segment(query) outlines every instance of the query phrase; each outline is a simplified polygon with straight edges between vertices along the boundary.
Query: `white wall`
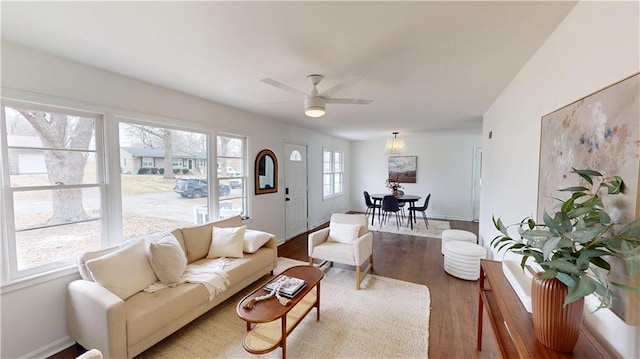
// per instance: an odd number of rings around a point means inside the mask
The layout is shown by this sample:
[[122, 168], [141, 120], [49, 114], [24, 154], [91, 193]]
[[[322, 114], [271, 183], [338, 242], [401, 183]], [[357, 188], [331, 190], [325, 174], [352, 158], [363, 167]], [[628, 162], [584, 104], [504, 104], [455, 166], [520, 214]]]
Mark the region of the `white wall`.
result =
[[[276, 234], [280, 238], [284, 237], [284, 167], [283, 149], [285, 140], [308, 145], [309, 171], [309, 224], [316, 225], [328, 220], [330, 213], [336, 211], [343, 212], [349, 210], [349, 190], [347, 186], [345, 195], [323, 202], [321, 192], [322, 147], [344, 151], [346, 162], [350, 157], [350, 142], [243, 111], [76, 63], [7, 42], [2, 42], [2, 80], [3, 94], [26, 91], [31, 94], [57, 97], [64, 102], [83, 104], [106, 113], [109, 120], [113, 114], [126, 113], [137, 113], [204, 125], [212, 131], [221, 131], [249, 136], [249, 166], [253, 169], [253, 162], [258, 152], [265, 148], [271, 149], [279, 159], [280, 182], [278, 193], [249, 197], [253, 219], [249, 226]], [[66, 284], [77, 276], [71, 276], [41, 284], [11, 291], [2, 288], [1, 305], [2, 318], [1, 357], [44, 356], [69, 343], [64, 319], [66, 290]]]
[[[472, 192], [472, 178], [473, 148], [481, 146], [481, 134], [458, 134], [434, 133], [417, 136], [403, 137], [407, 147], [407, 155], [417, 155], [417, 184], [402, 184], [406, 193], [419, 195], [424, 198], [429, 193], [433, 194], [426, 214], [430, 217], [446, 219], [471, 220], [473, 215]], [[364, 211], [366, 207], [364, 202], [363, 191], [367, 190], [370, 194], [390, 192], [385, 186], [385, 181], [388, 177], [388, 156], [382, 154], [386, 140], [357, 141], [352, 143], [352, 162], [346, 164], [351, 170], [351, 198], [352, 210]], [[421, 199], [418, 203], [423, 204]]]
[[[496, 234], [491, 225], [491, 216], [495, 214], [503, 218], [506, 223], [512, 223], [536, 213], [539, 143], [542, 116], [639, 71], [640, 67], [640, 11], [638, 2], [580, 2], [524, 67], [484, 115], [483, 136], [483, 186], [481, 195], [480, 238], [486, 245]], [[588, 325], [594, 329], [600, 337], [606, 339], [624, 358], [640, 358], [640, 329], [626, 325], [606, 309], [593, 314], [587, 310], [585, 319]], [[491, 131], [494, 137], [489, 140], [487, 135]]]

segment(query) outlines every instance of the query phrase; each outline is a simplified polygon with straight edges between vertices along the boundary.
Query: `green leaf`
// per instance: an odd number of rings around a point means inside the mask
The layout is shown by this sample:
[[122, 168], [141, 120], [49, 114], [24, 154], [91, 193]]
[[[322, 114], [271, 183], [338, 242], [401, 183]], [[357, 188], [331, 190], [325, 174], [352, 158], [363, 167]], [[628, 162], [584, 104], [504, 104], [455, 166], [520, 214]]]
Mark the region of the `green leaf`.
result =
[[581, 244], [590, 242], [598, 237], [609, 229], [610, 225], [602, 225], [604, 226], [593, 227], [589, 227], [583, 230], [578, 230], [567, 234], [568, 237]]
[[611, 222], [611, 217], [604, 211], [600, 211], [599, 214], [600, 220], [599, 218], [600, 223], [605, 224], [610, 224]]
[[573, 277], [565, 273], [559, 272], [558, 272], [556, 276], [557, 279], [559, 280], [568, 287], [574, 286], [575, 284]]
[[585, 169], [583, 170], [578, 170], [574, 168], [572, 168], [572, 172], [578, 174], [588, 182], [591, 184], [593, 184], [591, 177], [603, 177], [603, 175], [599, 172], [592, 170]]
[[552, 268], [551, 269], [544, 271], [538, 278], [543, 280], [546, 279], [550, 279], [555, 278], [558, 273], [558, 272], [556, 269]]
[[572, 286], [568, 288], [568, 293], [565, 298], [564, 305], [567, 305], [580, 299], [592, 293], [596, 290], [596, 286], [593, 280], [588, 276], [585, 275], [578, 278], [577, 285]]
[[547, 231], [541, 230], [527, 230], [520, 233], [521, 237], [529, 239], [536, 239], [540, 237], [548, 238], [553, 237], [556, 235], [552, 233]]
[[588, 188], [581, 186], [576, 186], [572, 187], [569, 187], [557, 190], [560, 191], [568, 191], [573, 192], [588, 191]]
[[590, 262], [598, 267], [599, 267], [608, 271], [612, 270], [610, 265], [607, 261], [602, 258], [598, 257], [591, 257], [590, 260]]
[[613, 176], [612, 178], [602, 184], [602, 185], [606, 187], [608, 191], [608, 194], [618, 194], [623, 192], [624, 188], [624, 183], [621, 177], [619, 176]]
[[543, 251], [543, 256], [545, 259], [549, 258], [552, 253], [557, 249], [557, 246], [561, 238], [560, 237], [557, 237], [547, 240], [542, 249]]
[[611, 282], [612, 285], [619, 288], [629, 291], [637, 293], [640, 293], [640, 287], [636, 287], [630, 286], [620, 283], [615, 282]]
[[626, 237], [639, 238], [640, 238], [640, 219], [637, 219], [632, 222], [626, 225], [618, 232], [618, 236]]
[[540, 262], [540, 265], [544, 267], [542, 268], [548, 267], [555, 268], [562, 272], [579, 275], [581, 272], [576, 265], [573, 264], [566, 261], [556, 260], [551, 260], [553, 261], [548, 261]]

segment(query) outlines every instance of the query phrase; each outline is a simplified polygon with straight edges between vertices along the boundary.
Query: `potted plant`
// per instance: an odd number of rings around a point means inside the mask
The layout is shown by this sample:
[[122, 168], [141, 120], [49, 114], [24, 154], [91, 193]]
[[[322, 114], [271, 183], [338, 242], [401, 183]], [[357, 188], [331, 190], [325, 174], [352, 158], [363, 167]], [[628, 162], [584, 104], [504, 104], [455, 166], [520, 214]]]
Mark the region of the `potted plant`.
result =
[[[640, 218], [624, 225], [614, 223], [606, 210], [602, 199], [603, 195], [618, 195], [624, 192], [625, 187], [623, 179], [618, 176], [606, 177], [597, 171], [572, 169], [572, 173], [579, 175], [582, 179], [583, 185], [565, 188], [559, 191], [572, 194], [566, 199], [556, 199], [560, 202], [556, 211], [550, 214], [545, 211], [542, 224], [528, 217], [513, 225], [505, 226], [500, 218], [493, 218], [494, 227], [501, 233], [492, 240], [492, 247], [523, 255], [521, 266], [523, 270], [531, 257], [541, 268], [532, 281], [532, 299], [534, 330], [539, 341], [552, 349], [565, 352], [572, 352], [579, 336], [582, 317], [584, 297], [595, 292], [600, 300], [598, 309], [610, 306], [612, 299], [611, 285], [633, 291], [640, 290], [621, 283], [610, 282], [607, 275], [611, 268], [610, 257], [620, 257], [633, 277], [640, 266]], [[517, 226], [519, 238], [513, 237], [508, 233], [508, 227]], [[555, 320], [573, 323], [548, 323]], [[557, 291], [552, 294], [546, 291]]]
[[395, 179], [390, 179], [390, 178], [386, 180], [386, 187], [388, 188], [392, 191], [392, 195], [397, 198], [398, 196], [399, 198], [399, 189], [403, 188], [397, 178]]

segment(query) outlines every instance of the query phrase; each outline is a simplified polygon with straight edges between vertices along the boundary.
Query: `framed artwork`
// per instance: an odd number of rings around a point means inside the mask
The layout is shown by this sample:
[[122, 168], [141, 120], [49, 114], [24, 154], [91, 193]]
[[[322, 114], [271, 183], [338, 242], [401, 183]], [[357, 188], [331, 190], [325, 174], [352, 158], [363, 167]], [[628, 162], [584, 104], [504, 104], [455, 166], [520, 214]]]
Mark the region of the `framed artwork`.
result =
[[388, 179], [393, 180], [397, 182], [404, 183], [416, 183], [417, 156], [388, 156]]
[[[558, 192], [559, 189], [579, 185], [580, 177], [569, 174], [572, 168], [597, 170], [606, 176], [620, 175], [626, 183], [626, 193], [610, 198], [604, 197], [605, 205], [614, 222], [623, 224], [628, 223], [640, 216], [639, 184], [640, 162], [639, 154], [640, 134], [640, 74], [636, 74], [542, 117], [538, 187], [538, 197], [537, 220], [541, 222], [544, 210], [553, 211], [558, 202], [553, 198], [564, 198], [567, 194]], [[640, 326], [640, 294], [615, 289], [616, 297], [612, 310], [628, 324]], [[640, 273], [631, 279], [621, 263], [612, 263], [611, 280], [625, 282], [635, 286], [640, 286]]]

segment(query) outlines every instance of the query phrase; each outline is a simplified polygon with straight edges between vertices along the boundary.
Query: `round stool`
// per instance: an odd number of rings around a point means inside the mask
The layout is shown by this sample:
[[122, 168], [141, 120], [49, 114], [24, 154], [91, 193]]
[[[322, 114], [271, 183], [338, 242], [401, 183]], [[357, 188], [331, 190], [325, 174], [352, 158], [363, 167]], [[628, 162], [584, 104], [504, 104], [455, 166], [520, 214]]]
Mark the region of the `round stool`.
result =
[[461, 230], [451, 229], [442, 231], [442, 235], [441, 254], [444, 254], [444, 249], [447, 242], [452, 241], [461, 241], [470, 242], [475, 244], [477, 241], [476, 235], [470, 232]]
[[478, 281], [480, 269], [480, 259], [486, 258], [486, 249], [479, 245], [463, 241], [452, 241], [445, 244], [444, 263], [444, 270], [449, 274], [458, 278], [468, 280]]

